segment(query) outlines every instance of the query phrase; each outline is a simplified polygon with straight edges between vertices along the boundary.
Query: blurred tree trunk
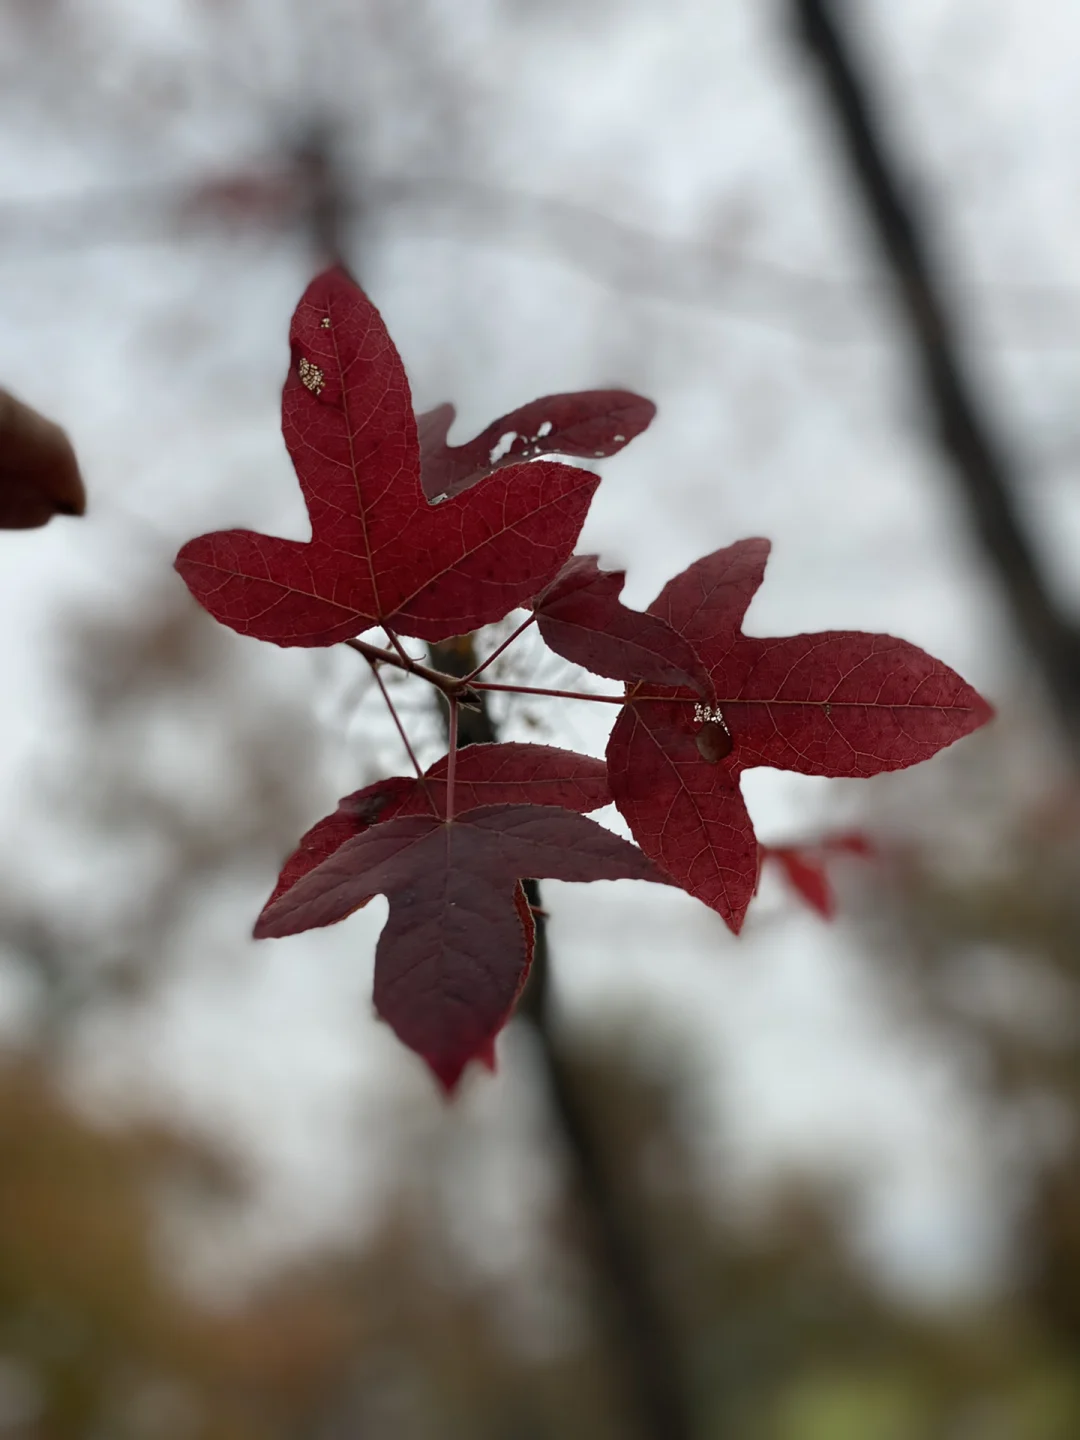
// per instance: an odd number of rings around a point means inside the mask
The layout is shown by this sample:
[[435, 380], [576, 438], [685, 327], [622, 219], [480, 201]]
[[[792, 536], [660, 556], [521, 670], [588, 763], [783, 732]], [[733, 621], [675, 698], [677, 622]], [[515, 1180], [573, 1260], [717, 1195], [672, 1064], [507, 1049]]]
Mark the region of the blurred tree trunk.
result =
[[[622, 1398], [627, 1435], [646, 1440], [691, 1440], [693, 1428], [674, 1329], [654, 1282], [649, 1258], [622, 1198], [632, 1187], [612, 1174], [584, 1095], [552, 1022], [549, 946], [539, 884], [527, 879], [525, 887], [535, 920], [535, 953], [530, 976], [518, 1008], [518, 1018], [533, 1027], [553, 1115], [566, 1153], [583, 1228], [610, 1367]], [[466, 635], [428, 647], [432, 666], [460, 677], [469, 673], [479, 663], [472, 636]], [[459, 711], [459, 737], [461, 744], [496, 743], [498, 736], [481, 692], [478, 707]]]
[[[534, 1029], [553, 1114], [567, 1155], [587, 1237], [588, 1255], [611, 1372], [624, 1410], [627, 1436], [642, 1440], [691, 1440], [693, 1431], [674, 1331], [654, 1284], [649, 1263], [620, 1198], [625, 1189], [610, 1172], [584, 1102], [552, 1027], [546, 923], [537, 881], [524, 882], [536, 923], [534, 963], [518, 1012]], [[335, 159], [335, 136], [329, 125], [311, 124], [296, 152], [309, 181], [310, 237], [319, 265], [345, 264], [349, 219], [358, 209]], [[428, 647], [433, 667], [461, 677], [478, 664], [472, 635], [465, 635]], [[482, 694], [477, 707], [459, 711], [459, 740], [462, 745], [497, 742], [497, 733]]]
[[937, 439], [955, 479], [975, 536], [998, 579], [1025, 650], [1037, 668], [1073, 764], [1080, 767], [1080, 633], [1058, 606], [1017, 503], [1023, 480], [999, 438], [966, 371], [957, 328], [941, 274], [937, 271], [922, 219], [898, 177], [898, 169], [880, 125], [871, 86], [847, 38], [836, 0], [792, 0], [792, 20], [816, 63], [853, 182], [894, 279], [897, 299], [909, 331], [912, 361], [934, 419]]

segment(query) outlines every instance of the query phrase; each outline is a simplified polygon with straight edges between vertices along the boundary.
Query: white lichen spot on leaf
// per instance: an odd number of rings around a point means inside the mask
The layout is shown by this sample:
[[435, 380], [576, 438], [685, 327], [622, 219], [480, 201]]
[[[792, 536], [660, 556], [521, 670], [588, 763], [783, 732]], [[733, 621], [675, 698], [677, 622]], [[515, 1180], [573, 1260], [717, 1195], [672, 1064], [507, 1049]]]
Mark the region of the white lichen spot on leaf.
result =
[[326, 384], [323, 370], [305, 357], [301, 357], [298, 367], [298, 374], [302, 384], [314, 394], [319, 395]]

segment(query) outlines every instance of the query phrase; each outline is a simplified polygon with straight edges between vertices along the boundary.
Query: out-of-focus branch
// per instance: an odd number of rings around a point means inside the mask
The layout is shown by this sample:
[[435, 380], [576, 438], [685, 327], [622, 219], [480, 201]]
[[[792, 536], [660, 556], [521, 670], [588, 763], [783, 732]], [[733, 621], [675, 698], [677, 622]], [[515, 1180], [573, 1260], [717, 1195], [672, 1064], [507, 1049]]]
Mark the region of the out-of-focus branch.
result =
[[[548, 938], [538, 883], [533, 879], [524, 883], [536, 924], [533, 966], [517, 1014], [533, 1028], [559, 1137], [564, 1146], [584, 1227], [589, 1260], [612, 1368], [624, 1402], [626, 1434], [634, 1440], [691, 1440], [693, 1428], [682, 1374], [678, 1346], [650, 1270], [649, 1259], [634, 1228], [617, 1177], [612, 1174], [581, 1088], [552, 1023]], [[432, 666], [445, 673], [466, 677], [479, 663], [471, 635], [429, 646]], [[459, 709], [459, 743], [494, 743], [499, 738], [482, 693], [477, 707]]]
[[[859, 344], [876, 339], [873, 304], [883, 289], [874, 277], [832, 277], [778, 263], [717, 240], [662, 236], [576, 203], [458, 177], [367, 177], [361, 214], [355, 202], [327, 204], [325, 152], [317, 122], [288, 149], [286, 164], [253, 165], [200, 180], [98, 190], [82, 195], [0, 202], [0, 259], [119, 243], [145, 243], [220, 232], [294, 233], [319, 230], [321, 254], [347, 252], [343, 229], [363, 223], [382, 238], [416, 234], [528, 251], [569, 266], [619, 294], [650, 298], [777, 330], [813, 346]], [[994, 311], [978, 342], [1017, 348], [1080, 348], [1080, 291], [1059, 285], [996, 284], [964, 287], [968, 302]]]
[[335, 133], [327, 123], [315, 120], [302, 134], [292, 153], [294, 170], [300, 182], [301, 200], [306, 212], [308, 233], [316, 252], [326, 264], [343, 264], [348, 250], [348, 230], [359, 209], [357, 199], [343, 193], [335, 152]]
[[[780, 330], [807, 343], [821, 345], [859, 344], [876, 338], [874, 304], [886, 291], [877, 276], [831, 276], [772, 260], [716, 238], [664, 236], [578, 203], [459, 177], [408, 177], [375, 181], [371, 217], [388, 231], [460, 238], [487, 245], [526, 249], [580, 271], [604, 286], [637, 299], [649, 297]], [[1074, 347], [1080, 344], [1080, 290], [1063, 286], [995, 283], [965, 286], [965, 297], [982, 308], [992, 302], [995, 317], [978, 341], [1012, 347]]]
[[1045, 575], [1016, 503], [1021, 478], [978, 399], [963, 363], [957, 330], [919, 218], [909, 196], [905, 195], [879, 124], [869, 88], [839, 22], [833, 0], [792, 0], [793, 15], [802, 37], [816, 61], [854, 179], [893, 276], [912, 344], [913, 360], [935, 420], [938, 439], [947, 458], [976, 535], [1006, 595], [1019, 636], [1039, 672], [1075, 764], [1080, 764], [1080, 635], [1049, 592]]
[[[546, 921], [536, 880], [525, 882], [536, 925], [533, 968], [518, 1011], [533, 1025], [557, 1128], [564, 1143], [589, 1239], [589, 1267], [599, 1294], [602, 1331], [625, 1412], [626, 1435], [634, 1440], [692, 1440], [690, 1413], [680, 1373], [678, 1347], [651, 1279], [648, 1261], [630, 1225], [617, 1183], [604, 1163], [603, 1149], [590, 1123], [587, 1110], [550, 1023]], [[314, 128], [305, 162], [311, 176], [309, 234], [320, 264], [344, 263], [344, 239], [350, 211], [348, 185], [335, 162], [332, 133]], [[436, 673], [464, 679], [479, 664], [472, 635], [466, 635], [428, 646], [431, 665]], [[470, 692], [470, 704], [458, 707], [458, 745], [496, 743], [498, 736], [483, 692]], [[449, 716], [446, 693], [436, 688], [445, 723]]]

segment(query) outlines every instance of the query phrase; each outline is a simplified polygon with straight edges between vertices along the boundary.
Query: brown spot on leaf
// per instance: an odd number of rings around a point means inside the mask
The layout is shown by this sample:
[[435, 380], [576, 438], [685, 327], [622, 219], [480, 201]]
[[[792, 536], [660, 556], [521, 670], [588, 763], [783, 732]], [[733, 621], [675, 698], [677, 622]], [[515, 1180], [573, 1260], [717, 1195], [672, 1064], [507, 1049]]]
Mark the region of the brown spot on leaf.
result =
[[365, 794], [361, 792], [360, 797], [354, 801], [342, 802], [342, 808], [366, 825], [373, 825], [377, 823], [382, 813], [391, 803], [395, 803], [398, 797], [390, 793], [378, 792]]
[[717, 764], [731, 753], [733, 746], [732, 737], [724, 721], [713, 719], [705, 722], [695, 736], [695, 742], [700, 755], [710, 764]]

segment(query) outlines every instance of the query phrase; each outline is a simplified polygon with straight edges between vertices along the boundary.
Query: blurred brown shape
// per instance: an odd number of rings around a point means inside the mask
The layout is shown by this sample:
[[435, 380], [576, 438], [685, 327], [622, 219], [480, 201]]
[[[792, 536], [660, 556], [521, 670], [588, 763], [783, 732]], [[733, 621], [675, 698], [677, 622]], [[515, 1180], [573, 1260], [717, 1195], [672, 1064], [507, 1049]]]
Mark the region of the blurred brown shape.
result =
[[82, 515], [85, 511], [86, 497], [75, 454], [65, 432], [57, 425], [4, 390], [0, 390], [0, 528], [21, 529], [43, 527], [55, 514]]

